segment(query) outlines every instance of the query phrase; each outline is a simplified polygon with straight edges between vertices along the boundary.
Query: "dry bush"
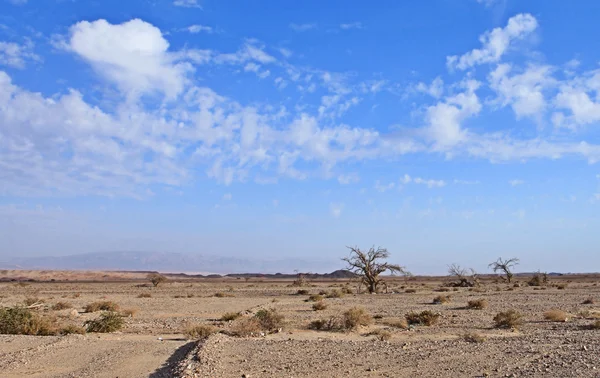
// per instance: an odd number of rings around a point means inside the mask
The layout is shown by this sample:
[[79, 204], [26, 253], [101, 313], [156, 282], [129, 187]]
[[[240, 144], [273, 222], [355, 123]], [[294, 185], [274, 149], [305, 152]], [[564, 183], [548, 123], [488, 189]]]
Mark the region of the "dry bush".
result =
[[101, 314], [99, 318], [93, 320], [89, 320], [85, 322], [86, 330], [87, 332], [104, 333], [109, 333], [114, 332], [119, 330], [123, 327], [124, 323], [123, 318], [116, 312], [110, 311]]
[[560, 284], [555, 286], [557, 287], [556, 288], [559, 290], [563, 290], [569, 285], [567, 284]]
[[213, 296], [219, 298], [231, 297], [235, 297], [235, 295], [231, 293], [219, 292], [218, 292], [213, 295]]
[[419, 313], [412, 312], [405, 315], [406, 320], [409, 325], [420, 325], [429, 326], [433, 325], [437, 323], [441, 315], [428, 310], [426, 310]]
[[595, 299], [591, 297], [586, 299], [581, 303], [584, 304], [595, 304]]
[[121, 316], [127, 317], [131, 317], [133, 318], [139, 311], [139, 309], [135, 308], [127, 308], [129, 309], [124, 309], [120, 312]]
[[389, 331], [382, 329], [376, 329], [369, 333], [368, 335], [372, 336], [376, 336], [377, 339], [381, 341], [389, 341], [392, 337], [392, 333]]
[[235, 320], [241, 316], [241, 313], [237, 312], [228, 312], [224, 314], [223, 314], [220, 319], [222, 321], [231, 321]]
[[136, 297], [139, 298], [150, 298], [153, 296], [149, 293], [141, 293]]
[[586, 309], [584, 310], [579, 311], [578, 315], [583, 318], [588, 319], [600, 319], [600, 313], [599, 311], [589, 310]]
[[344, 296], [344, 292], [338, 289], [332, 289], [327, 295], [328, 298], [341, 298]]
[[343, 324], [345, 329], [350, 330], [357, 328], [359, 326], [366, 326], [372, 323], [372, 317], [364, 308], [360, 307], [354, 307], [342, 313], [343, 320]]
[[263, 330], [271, 331], [276, 330], [283, 327], [284, 323], [284, 315], [280, 314], [274, 309], [262, 309], [257, 311], [253, 318], [257, 319], [260, 325]]
[[384, 320], [384, 324], [391, 327], [403, 329], [407, 329], [408, 327], [408, 323], [406, 319], [404, 318], [400, 318], [396, 319], [389, 319], [385, 321]]
[[342, 293], [347, 294], [352, 294], [354, 293], [352, 289], [350, 288], [351, 287], [345, 286], [341, 288]]
[[58, 311], [72, 308], [73, 307], [71, 303], [65, 302], [58, 302], [52, 306], [52, 310]]
[[553, 310], [546, 311], [544, 314], [544, 318], [547, 320], [555, 322], [567, 322], [570, 316], [569, 314], [561, 310], [555, 309], [551, 309]]
[[85, 334], [87, 330], [83, 327], [74, 325], [68, 325], [66, 326], [65, 326], [60, 329], [60, 333], [61, 335], [78, 334]]
[[486, 338], [482, 335], [475, 332], [468, 332], [464, 334], [463, 333], [462, 337], [465, 341], [473, 343], [482, 343], [486, 341]]
[[591, 323], [590, 328], [596, 330], [600, 330], [600, 320], [595, 321], [592, 325]]
[[485, 299], [479, 299], [477, 300], [472, 300], [468, 301], [467, 308], [471, 309], [475, 309], [479, 310], [484, 309], [488, 307], [488, 301]]
[[319, 311], [324, 310], [329, 306], [326, 303], [322, 301], [318, 301], [312, 305], [312, 309], [315, 311]]
[[319, 319], [311, 321], [311, 322], [308, 327], [309, 329], [320, 330], [336, 330], [340, 328], [339, 322], [338, 322], [336, 317], [332, 317], [328, 319]]
[[148, 274], [147, 278], [153, 285], [155, 287], [159, 286], [162, 283], [167, 281], [168, 280], [167, 277], [164, 276], [158, 273], [152, 273]]
[[76, 293], [72, 295], [72, 299], [73, 298], [75, 299], [80, 297], [81, 295], [80, 293]]
[[406, 288], [405, 293], [415, 293], [418, 291], [415, 289], [407, 289]]
[[450, 289], [445, 287], [441, 287], [436, 289], [433, 291], [440, 292], [450, 292]]
[[19, 307], [14, 307], [10, 308], [0, 308], [0, 334], [32, 335], [41, 336], [56, 335], [58, 331], [55, 319], [47, 316], [44, 316], [30, 309]]
[[234, 322], [231, 328], [230, 333], [234, 336], [240, 337], [244, 337], [257, 336], [261, 331], [261, 325], [257, 318], [251, 317], [253, 318], [244, 318], [238, 321]]
[[547, 273], [536, 272], [531, 278], [528, 282], [529, 287], [530, 286], [543, 286], [547, 285], [549, 281]]
[[313, 294], [309, 296], [309, 298], [305, 301], [310, 302], [316, 302], [321, 301], [325, 298], [322, 295], [318, 294]]
[[513, 309], [503, 312], [499, 312], [493, 319], [495, 323], [495, 328], [501, 328], [518, 329], [523, 323], [523, 316], [517, 311]]
[[85, 306], [85, 312], [107, 311], [114, 312], [118, 311], [119, 309], [119, 305], [111, 301], [97, 301], [99, 302], [94, 302]]
[[303, 289], [299, 289], [298, 291], [297, 289], [296, 295], [307, 295], [309, 294], [309, 290]]
[[210, 325], [204, 324], [197, 324], [193, 325], [190, 325], [185, 328], [182, 333], [189, 339], [204, 339], [217, 332], [216, 328]]
[[451, 302], [451, 297], [449, 296], [439, 295], [434, 298], [432, 302], [434, 304], [443, 304]]
[[187, 296], [187, 298], [193, 298], [194, 296], [194, 294], [193, 293], [189, 293], [185, 296]]

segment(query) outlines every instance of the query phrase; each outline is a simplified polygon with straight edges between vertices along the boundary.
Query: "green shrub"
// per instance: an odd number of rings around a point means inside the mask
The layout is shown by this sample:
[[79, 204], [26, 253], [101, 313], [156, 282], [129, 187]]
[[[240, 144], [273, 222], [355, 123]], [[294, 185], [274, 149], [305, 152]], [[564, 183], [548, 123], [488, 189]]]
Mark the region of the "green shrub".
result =
[[93, 320], [89, 320], [85, 322], [87, 332], [105, 333], [109, 333], [117, 331], [121, 329], [124, 325], [124, 321], [122, 317], [117, 313], [112, 311], [101, 314], [99, 318]]
[[20, 307], [13, 307], [11, 308], [0, 308], [0, 334], [28, 335], [43, 336], [56, 335], [58, 332], [55, 318], [48, 317], [26, 308]]

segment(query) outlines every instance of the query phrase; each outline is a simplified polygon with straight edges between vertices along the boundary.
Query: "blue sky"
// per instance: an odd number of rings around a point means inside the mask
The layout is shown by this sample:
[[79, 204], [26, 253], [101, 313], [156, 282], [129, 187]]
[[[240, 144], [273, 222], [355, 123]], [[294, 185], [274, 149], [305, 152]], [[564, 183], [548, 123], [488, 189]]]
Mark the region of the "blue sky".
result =
[[347, 253], [345, 245], [388, 247], [394, 259], [416, 273], [441, 273], [453, 262], [482, 271], [498, 256], [521, 258], [520, 270], [598, 271], [600, 184], [600, 52], [597, 48], [599, 2], [480, 0], [369, 3], [360, 1], [255, 2], [200, 0], [65, 1], [0, 0], [0, 256], [63, 255], [115, 250], [166, 251], [257, 258], [299, 257], [334, 261]]

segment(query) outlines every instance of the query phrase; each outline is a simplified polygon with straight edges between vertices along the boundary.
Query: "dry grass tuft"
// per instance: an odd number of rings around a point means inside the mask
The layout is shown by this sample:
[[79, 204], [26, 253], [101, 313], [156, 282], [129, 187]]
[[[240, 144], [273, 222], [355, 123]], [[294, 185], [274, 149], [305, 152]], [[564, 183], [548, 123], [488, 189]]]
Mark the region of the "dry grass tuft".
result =
[[230, 333], [234, 336], [241, 337], [248, 337], [255, 336], [259, 335], [262, 330], [260, 323], [257, 318], [251, 317], [253, 318], [244, 318], [233, 323]]
[[223, 314], [220, 319], [222, 321], [232, 321], [238, 319], [240, 316], [241, 318], [241, 313], [237, 312], [228, 312], [224, 314]]
[[135, 308], [127, 308], [129, 309], [124, 309], [120, 312], [121, 316], [127, 317], [131, 317], [133, 318], [139, 311], [139, 309]]
[[327, 309], [328, 305], [324, 302], [322, 301], [318, 301], [312, 305], [312, 309], [315, 311], [319, 311]]
[[600, 320], [598, 320], [596, 321], [590, 325], [590, 328], [594, 330], [600, 330]]
[[488, 301], [485, 299], [479, 299], [477, 300], [472, 300], [468, 301], [467, 308], [471, 309], [475, 309], [479, 310], [484, 309], [488, 307]]
[[569, 314], [561, 310], [555, 309], [551, 309], [553, 310], [546, 311], [544, 314], [544, 318], [547, 320], [554, 322], [567, 322], [570, 316]]
[[139, 298], [150, 298], [153, 296], [149, 293], [141, 293], [136, 297]]
[[60, 329], [60, 333], [61, 335], [78, 334], [85, 334], [87, 330], [83, 327], [74, 325], [68, 325]]
[[371, 316], [364, 308], [360, 307], [354, 307], [342, 313], [343, 321], [343, 325], [345, 329], [350, 330], [355, 329], [359, 326], [366, 326], [372, 323], [373, 320]]
[[437, 323], [441, 315], [428, 310], [426, 310], [419, 313], [412, 312], [405, 315], [406, 320], [409, 325], [418, 325], [431, 326]]
[[418, 291], [415, 289], [407, 289], [406, 288], [405, 293], [415, 293]]
[[556, 287], [558, 290], [562, 290], [567, 289], [565, 288], [569, 285], [567, 284], [558, 284], [560, 285], [556, 285]]
[[280, 314], [274, 309], [260, 309], [254, 316], [254, 318], [257, 319], [262, 329], [269, 331], [277, 330], [283, 327], [284, 323], [284, 315]]
[[196, 324], [194, 325], [190, 325], [185, 328], [182, 333], [189, 339], [193, 339], [197, 340], [200, 339], [204, 339], [217, 332], [216, 328], [210, 325], [204, 324]]
[[499, 312], [493, 319], [495, 323], [495, 327], [499, 328], [518, 329], [523, 323], [523, 316], [517, 311], [513, 309], [503, 312]]
[[591, 297], [586, 299], [581, 303], [584, 304], [595, 304], [595, 299]]
[[84, 310], [87, 312], [106, 311], [115, 312], [119, 310], [119, 305], [111, 301], [98, 301], [87, 305]]
[[325, 298], [322, 295], [318, 294], [313, 294], [309, 296], [309, 298], [305, 301], [310, 302], [316, 302], [321, 301]]
[[58, 302], [52, 306], [52, 310], [58, 311], [72, 308], [73, 307], [71, 303], [65, 302]]
[[85, 322], [87, 332], [105, 333], [109, 333], [117, 331], [121, 329], [124, 325], [124, 321], [122, 317], [116, 312], [109, 311], [101, 314], [99, 318], [93, 320], [89, 320]]
[[38, 297], [28, 297], [30, 298], [26, 298], [23, 303], [24, 303], [25, 306], [33, 306], [33, 305], [45, 303], [45, 300], [37, 298]]
[[303, 289], [299, 289], [301, 290], [297, 290], [296, 295], [307, 295], [309, 294], [309, 290]]
[[404, 318], [400, 318], [396, 319], [389, 319], [385, 321], [384, 320], [384, 324], [391, 327], [403, 329], [407, 329], [408, 327], [408, 323], [406, 319]]
[[344, 296], [344, 292], [342, 290], [336, 289], [332, 289], [327, 295], [328, 298], [341, 298]]
[[473, 332], [468, 332], [462, 335], [463, 340], [472, 343], [482, 343], [486, 341], [486, 339], [483, 335]]
[[392, 333], [389, 331], [382, 329], [376, 329], [369, 333], [368, 335], [372, 336], [376, 336], [377, 339], [381, 341], [389, 341], [392, 337]]
[[443, 304], [451, 302], [451, 297], [446, 295], [439, 295], [435, 297], [432, 302], [434, 304]]

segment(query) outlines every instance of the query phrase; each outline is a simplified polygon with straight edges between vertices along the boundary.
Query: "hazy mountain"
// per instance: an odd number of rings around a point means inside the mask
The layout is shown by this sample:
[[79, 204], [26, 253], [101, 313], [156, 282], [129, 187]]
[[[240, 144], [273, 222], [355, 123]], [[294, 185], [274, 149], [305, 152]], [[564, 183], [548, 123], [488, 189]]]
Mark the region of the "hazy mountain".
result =
[[0, 269], [23, 269], [88, 270], [137, 270], [148, 271], [202, 273], [217, 273], [221, 274], [254, 272], [269, 273], [291, 273], [295, 270], [306, 272], [326, 272], [342, 267], [342, 261], [328, 260], [311, 261], [299, 259], [277, 259], [243, 258], [197, 255], [162, 252], [122, 251], [116, 251], [64, 256], [45, 256], [41, 257], [9, 258], [0, 260]]

